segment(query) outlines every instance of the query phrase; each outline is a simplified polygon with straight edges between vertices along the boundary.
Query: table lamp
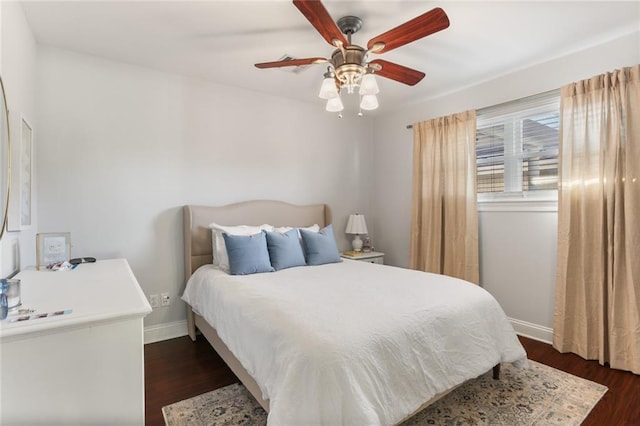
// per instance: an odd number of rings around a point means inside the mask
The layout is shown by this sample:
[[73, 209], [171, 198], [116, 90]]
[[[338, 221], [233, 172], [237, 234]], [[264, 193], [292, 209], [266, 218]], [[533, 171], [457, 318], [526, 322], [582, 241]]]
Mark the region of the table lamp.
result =
[[350, 214], [347, 225], [344, 233], [350, 234], [354, 234], [355, 236], [352, 242], [352, 247], [355, 252], [359, 252], [362, 250], [363, 242], [359, 235], [364, 235], [368, 233], [364, 215], [360, 214]]

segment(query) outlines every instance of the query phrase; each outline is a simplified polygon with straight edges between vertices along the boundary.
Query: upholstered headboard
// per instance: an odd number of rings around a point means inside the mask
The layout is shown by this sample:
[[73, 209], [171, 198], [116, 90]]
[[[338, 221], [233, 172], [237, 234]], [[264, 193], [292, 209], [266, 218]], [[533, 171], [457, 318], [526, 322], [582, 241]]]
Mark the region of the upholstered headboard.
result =
[[330, 207], [325, 204], [303, 205], [295, 205], [279, 201], [258, 200], [237, 203], [224, 206], [200, 206], [188, 205], [184, 206], [184, 245], [185, 267], [185, 283], [197, 268], [205, 264], [212, 263], [212, 240], [209, 225], [214, 222], [223, 225], [254, 225], [269, 224], [277, 227], [282, 226], [302, 227], [317, 224], [322, 227], [332, 223], [332, 217]]

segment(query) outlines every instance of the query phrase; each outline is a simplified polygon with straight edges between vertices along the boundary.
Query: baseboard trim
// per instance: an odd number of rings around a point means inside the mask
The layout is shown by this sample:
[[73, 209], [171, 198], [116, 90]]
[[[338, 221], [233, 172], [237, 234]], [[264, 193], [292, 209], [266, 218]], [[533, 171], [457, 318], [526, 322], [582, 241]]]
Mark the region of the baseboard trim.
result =
[[150, 326], [144, 328], [144, 343], [147, 344], [180, 337], [188, 335], [187, 320], [182, 320], [180, 321]]
[[508, 318], [517, 334], [526, 337], [543, 342], [548, 344], [552, 344], [553, 336], [553, 329], [548, 327], [543, 326], [512, 318]]

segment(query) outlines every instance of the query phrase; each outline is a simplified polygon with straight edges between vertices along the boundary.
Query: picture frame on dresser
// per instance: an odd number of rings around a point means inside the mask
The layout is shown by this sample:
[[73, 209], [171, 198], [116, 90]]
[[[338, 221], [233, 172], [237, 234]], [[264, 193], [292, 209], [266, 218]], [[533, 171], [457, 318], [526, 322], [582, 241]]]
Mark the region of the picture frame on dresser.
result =
[[46, 269], [48, 265], [70, 260], [70, 233], [66, 232], [67, 233], [40, 233], [36, 235], [36, 262], [38, 270]]

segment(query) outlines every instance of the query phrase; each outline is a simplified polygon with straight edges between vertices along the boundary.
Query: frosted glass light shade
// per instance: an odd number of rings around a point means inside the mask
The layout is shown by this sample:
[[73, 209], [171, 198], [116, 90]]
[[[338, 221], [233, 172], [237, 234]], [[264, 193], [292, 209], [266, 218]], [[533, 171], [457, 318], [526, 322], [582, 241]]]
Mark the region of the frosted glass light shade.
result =
[[334, 98], [339, 96], [334, 78], [332, 77], [328, 77], [323, 80], [321, 88], [318, 96], [322, 99], [329, 99]]
[[327, 111], [332, 112], [339, 112], [343, 110], [344, 108], [343, 104], [340, 97], [339, 96], [335, 97], [334, 97], [327, 100], [326, 109]]
[[377, 84], [376, 80], [373, 74], [365, 74], [362, 78], [360, 85], [359, 95], [374, 95], [379, 93], [379, 88]]
[[362, 98], [360, 105], [360, 108], [364, 110], [373, 110], [377, 109], [379, 105], [378, 102], [377, 97], [374, 95], [363, 95]]

